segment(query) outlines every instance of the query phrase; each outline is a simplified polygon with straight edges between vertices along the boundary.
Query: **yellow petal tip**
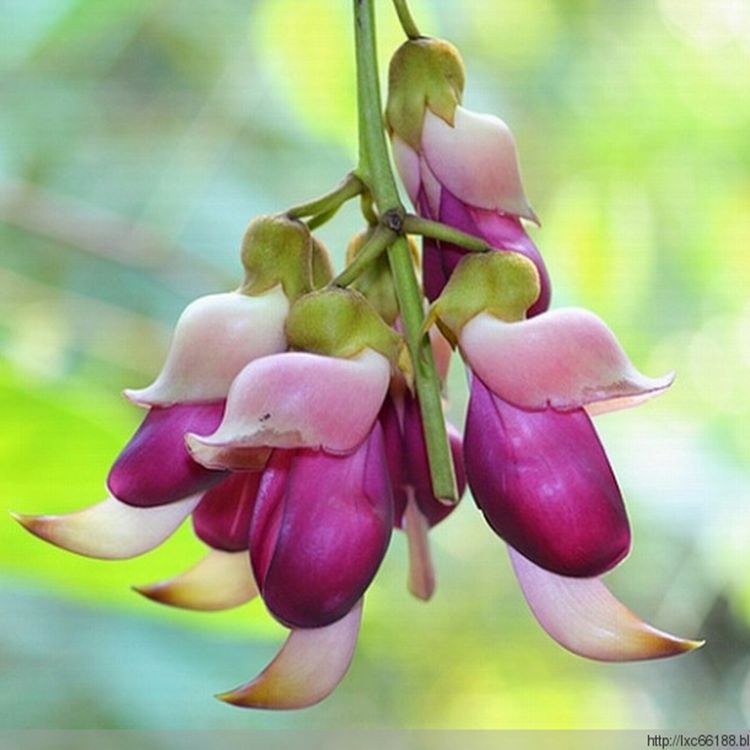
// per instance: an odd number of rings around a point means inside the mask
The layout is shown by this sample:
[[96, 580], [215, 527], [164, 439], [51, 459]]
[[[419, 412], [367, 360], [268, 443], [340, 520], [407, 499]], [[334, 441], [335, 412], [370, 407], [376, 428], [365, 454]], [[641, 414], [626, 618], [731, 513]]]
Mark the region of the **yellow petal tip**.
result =
[[241, 688], [231, 690], [215, 694], [214, 697], [221, 702], [237, 707], [248, 708], [267, 708], [270, 706], [265, 706], [262, 702], [254, 701], [251, 696]]
[[25, 514], [13, 511], [9, 511], [10, 516], [25, 529], [38, 537], [45, 538], [42, 531], [46, 516], [42, 515], [37, 515]]

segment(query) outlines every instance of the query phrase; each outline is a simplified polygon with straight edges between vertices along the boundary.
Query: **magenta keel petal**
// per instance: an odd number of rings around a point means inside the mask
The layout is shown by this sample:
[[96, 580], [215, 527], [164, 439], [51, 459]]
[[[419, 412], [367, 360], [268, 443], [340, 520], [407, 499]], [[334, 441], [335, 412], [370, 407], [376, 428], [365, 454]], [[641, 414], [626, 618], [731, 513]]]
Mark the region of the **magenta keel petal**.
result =
[[[446, 189], [441, 192], [439, 217], [440, 221], [464, 232], [481, 238], [489, 245], [499, 250], [519, 253], [533, 262], [539, 274], [541, 291], [539, 297], [529, 309], [528, 316], [532, 317], [548, 310], [551, 297], [551, 286], [548, 272], [539, 250], [524, 229], [520, 220], [516, 216], [478, 209], [467, 205]], [[431, 301], [437, 298], [458, 264], [465, 256], [468, 251], [449, 243], [424, 240], [423, 269], [425, 292]], [[425, 215], [427, 200], [420, 200], [419, 212]]]
[[[455, 509], [456, 505], [446, 505], [437, 499], [433, 490], [421, 417], [417, 399], [407, 394], [404, 409], [404, 448], [405, 472], [408, 484], [413, 488], [416, 505], [427, 520], [430, 526], [434, 526], [444, 519]], [[458, 494], [459, 499], [465, 490], [465, 475], [464, 471], [461, 438], [453, 427], [448, 428], [453, 461], [456, 474]]]
[[231, 552], [247, 550], [249, 543], [249, 529], [257, 492], [262, 476], [261, 472], [234, 472], [226, 479], [206, 492], [193, 514], [193, 524], [196, 535], [213, 549]]
[[465, 457], [468, 480], [477, 503], [492, 528], [511, 545], [539, 566], [566, 576], [595, 576], [613, 567], [628, 553], [630, 542], [629, 524], [619, 488], [589, 417], [582, 409], [565, 413], [550, 410], [530, 412], [513, 407], [492, 394], [479, 378], [474, 376], [465, 439]]
[[381, 428], [377, 424], [368, 439], [354, 453], [347, 456], [333, 456], [320, 451], [300, 450], [285, 458], [283, 450], [274, 454], [262, 481], [251, 526], [250, 545], [253, 570], [265, 603], [274, 616], [289, 627], [312, 628], [327, 625], [344, 616], [361, 597], [377, 571], [389, 541], [392, 523], [392, 499], [388, 480]]
[[198, 404], [181, 404], [165, 408], [152, 407], [135, 434], [115, 462], [107, 479], [107, 484], [111, 493], [121, 501], [131, 505], [146, 507], [166, 504], [208, 488], [219, 482], [227, 475], [223, 472], [211, 471], [193, 461], [185, 448], [184, 435], [191, 431], [206, 434], [217, 428], [223, 413], [224, 401]]

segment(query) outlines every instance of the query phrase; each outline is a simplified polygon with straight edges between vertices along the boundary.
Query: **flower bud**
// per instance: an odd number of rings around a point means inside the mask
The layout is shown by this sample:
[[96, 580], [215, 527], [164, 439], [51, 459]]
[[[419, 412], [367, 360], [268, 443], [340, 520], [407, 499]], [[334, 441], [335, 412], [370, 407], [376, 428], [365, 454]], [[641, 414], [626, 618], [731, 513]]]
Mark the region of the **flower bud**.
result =
[[317, 238], [312, 236], [312, 281], [314, 289], [320, 289], [330, 282], [334, 276], [334, 270], [330, 254], [326, 246]]
[[361, 293], [348, 289], [325, 289], [308, 294], [300, 298], [291, 308], [286, 324], [287, 339], [291, 348], [323, 355], [351, 359], [367, 348], [380, 353], [390, 361], [393, 367], [409, 368], [408, 354], [403, 338], [383, 321], [374, 308]]
[[[391, 274], [387, 252], [383, 252], [379, 257], [375, 258], [351, 284], [350, 288], [359, 291], [368, 301], [387, 324], [393, 326], [399, 314], [399, 307]], [[372, 235], [373, 229], [360, 231], [350, 240], [346, 255], [347, 263], [351, 263]]]

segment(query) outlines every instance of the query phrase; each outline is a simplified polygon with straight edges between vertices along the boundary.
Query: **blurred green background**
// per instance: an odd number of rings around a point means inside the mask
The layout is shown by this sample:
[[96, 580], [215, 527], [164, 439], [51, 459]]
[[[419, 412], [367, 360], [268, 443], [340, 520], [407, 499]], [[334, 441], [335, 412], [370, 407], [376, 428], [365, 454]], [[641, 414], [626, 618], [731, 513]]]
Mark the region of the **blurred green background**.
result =
[[[583, 661], [559, 648], [535, 625], [517, 588], [504, 550], [468, 500], [433, 536], [440, 587], [429, 606], [412, 600], [405, 590], [405, 543], [399, 534], [367, 600], [362, 634], [350, 675], [328, 702], [300, 713], [279, 714], [233, 710], [210, 697], [253, 676], [273, 654], [284, 635], [256, 602], [226, 614], [182, 613], [145, 601], [127, 587], [176, 574], [202, 554], [188, 527], [146, 558], [117, 564], [83, 559], [41, 544], [6, 518], [0, 521], [0, 727], [128, 728], [331, 727], [673, 728], [701, 730], [742, 726], [750, 722], [750, 519], [747, 509], [750, 444], [750, 88], [750, 2], [737, 0], [423, 0], [412, 4], [423, 30], [457, 43], [468, 66], [467, 106], [504, 116], [516, 134], [528, 193], [545, 226], [532, 232], [552, 272], [555, 305], [586, 305], [607, 319], [641, 370], [653, 375], [675, 368], [679, 376], [670, 394], [637, 410], [600, 418], [597, 423], [630, 507], [635, 550], [608, 580], [616, 594], [657, 627], [709, 640], [702, 652], [650, 664], [604, 665]], [[160, 367], [171, 326], [187, 300], [238, 282], [237, 248], [248, 220], [323, 192], [353, 165], [355, 124], [349, 4], [340, 0], [0, 0], [0, 501], [4, 508], [30, 512], [66, 512], [100, 500], [107, 468], [142, 416], [118, 395], [124, 387], [145, 385]], [[339, 260], [359, 220], [354, 206], [319, 232]], [[401, 38], [387, 1], [380, 0], [382, 69]], [[454, 363], [452, 414], [460, 421], [466, 398], [461, 367]]]

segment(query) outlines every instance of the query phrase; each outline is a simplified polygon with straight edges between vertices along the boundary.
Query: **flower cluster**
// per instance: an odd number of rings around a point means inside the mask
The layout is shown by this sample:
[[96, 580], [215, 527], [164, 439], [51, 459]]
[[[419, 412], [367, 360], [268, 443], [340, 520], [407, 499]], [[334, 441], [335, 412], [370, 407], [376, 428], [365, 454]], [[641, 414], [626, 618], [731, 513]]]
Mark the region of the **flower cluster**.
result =
[[[206, 558], [177, 578], [137, 589], [147, 597], [171, 605], [207, 611], [233, 607], [260, 595], [268, 611], [291, 632], [277, 656], [256, 679], [219, 697], [238, 706], [297, 709], [325, 698], [343, 678], [353, 656], [365, 594], [384, 557], [394, 528], [405, 530], [410, 552], [409, 589], [427, 600], [436, 586], [427, 533], [456, 507], [434, 492], [428, 437], [413, 382], [419, 363], [405, 341], [398, 297], [386, 256], [378, 254], [347, 289], [334, 284], [326, 251], [303, 222], [285, 215], [255, 219], [246, 233], [241, 254], [246, 276], [238, 291], [204, 297], [188, 306], [178, 321], [163, 369], [152, 385], [125, 395], [147, 411], [141, 425], [112, 466], [107, 482], [109, 497], [95, 506], [64, 516], [19, 516], [20, 522], [35, 535], [77, 553], [109, 559], [134, 557], [158, 546], [191, 514], [195, 533], [210, 548]], [[672, 377], [648, 378], [635, 369], [606, 324], [581, 308], [549, 311], [550, 286], [545, 264], [521, 221], [537, 219], [523, 194], [514, 139], [504, 122], [460, 107], [464, 70], [455, 50], [444, 42], [422, 38], [407, 42], [392, 59], [387, 119], [399, 172], [419, 214], [480, 239], [497, 251], [473, 254], [454, 243], [425, 239], [422, 258], [424, 293], [431, 303], [424, 322], [442, 383], [453, 345], [470, 368], [471, 394], [464, 437], [445, 424], [459, 498], [467, 482], [490, 527], [509, 545], [513, 567], [534, 615], [550, 635], [573, 652], [603, 661], [657, 658], [690, 650], [698, 644], [655, 630], [624, 608], [599, 579], [630, 551], [630, 530], [621, 493], [591, 421], [592, 415], [637, 404], [666, 390]], [[380, 228], [372, 227], [351, 244], [349, 261], [366, 256]]]

